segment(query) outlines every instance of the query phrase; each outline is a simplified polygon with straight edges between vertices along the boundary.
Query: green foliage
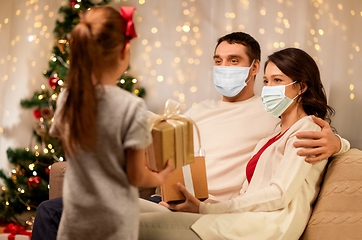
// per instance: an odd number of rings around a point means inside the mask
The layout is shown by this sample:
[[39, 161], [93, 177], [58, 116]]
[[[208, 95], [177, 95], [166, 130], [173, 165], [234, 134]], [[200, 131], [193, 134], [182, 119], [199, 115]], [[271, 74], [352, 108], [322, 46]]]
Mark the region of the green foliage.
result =
[[[41, 109], [41, 108], [49, 106], [50, 92], [47, 90], [43, 90], [40, 92], [36, 91], [30, 99], [25, 99], [21, 100], [21, 106], [26, 109], [30, 109], [34, 108]], [[38, 97], [41, 96], [41, 98]]]
[[[7, 155], [10, 163], [15, 166], [12, 172], [12, 176], [8, 177], [3, 170], [0, 170], [0, 177], [4, 183], [1, 195], [0, 207], [1, 217], [9, 222], [18, 222], [16, 215], [21, 214], [25, 211], [34, 211], [41, 202], [48, 199], [49, 170], [48, 166], [55, 162], [51, 154], [37, 156], [33, 152], [22, 149], [13, 150], [9, 148], [7, 151]], [[31, 182], [37, 177], [39, 177], [39, 183]]]

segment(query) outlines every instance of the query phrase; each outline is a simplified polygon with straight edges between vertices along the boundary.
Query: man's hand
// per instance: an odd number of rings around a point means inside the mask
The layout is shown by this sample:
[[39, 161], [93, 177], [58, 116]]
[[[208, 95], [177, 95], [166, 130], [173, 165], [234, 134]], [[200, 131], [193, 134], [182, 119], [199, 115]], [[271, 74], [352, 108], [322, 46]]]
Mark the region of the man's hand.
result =
[[334, 134], [330, 126], [327, 122], [320, 118], [312, 116], [313, 121], [317, 124], [322, 128], [320, 132], [314, 131], [310, 131], [300, 132], [296, 135], [298, 139], [310, 139], [303, 141], [295, 141], [293, 145], [297, 148], [309, 148], [304, 150], [300, 150], [296, 153], [300, 156], [307, 156], [306, 159], [307, 162], [315, 162], [320, 161], [329, 157], [339, 152], [341, 147], [341, 143], [339, 137]]
[[159, 204], [168, 208], [171, 210], [183, 212], [199, 213], [199, 207], [200, 201], [189, 192], [181, 183], [177, 183], [179, 189], [184, 196], [185, 196], [186, 200], [184, 203], [178, 204], [169, 204], [163, 201], [159, 203]]

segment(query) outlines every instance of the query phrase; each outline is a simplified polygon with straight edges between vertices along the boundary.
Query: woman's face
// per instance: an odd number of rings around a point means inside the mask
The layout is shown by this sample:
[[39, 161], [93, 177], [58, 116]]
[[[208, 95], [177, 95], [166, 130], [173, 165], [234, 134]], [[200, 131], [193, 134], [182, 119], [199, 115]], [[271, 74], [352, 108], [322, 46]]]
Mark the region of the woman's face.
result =
[[273, 62], [269, 62], [266, 67], [264, 77], [263, 75], [264, 86], [274, 86], [285, 85], [290, 84], [292, 85], [286, 86], [285, 94], [287, 97], [292, 99], [298, 95], [300, 90], [298, 89], [297, 84], [291, 84], [291, 83], [295, 82], [294, 81], [282, 72]]

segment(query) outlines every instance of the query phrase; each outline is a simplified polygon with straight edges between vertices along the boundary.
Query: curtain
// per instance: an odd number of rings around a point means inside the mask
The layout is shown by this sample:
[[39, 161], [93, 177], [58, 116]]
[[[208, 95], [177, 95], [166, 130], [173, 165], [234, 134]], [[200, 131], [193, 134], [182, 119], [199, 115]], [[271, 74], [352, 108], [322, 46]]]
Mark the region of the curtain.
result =
[[[315, 60], [320, 68], [322, 80], [327, 93], [329, 104], [337, 111], [331, 122], [341, 136], [349, 140], [352, 146], [362, 149], [362, 106], [361, 95], [362, 83], [359, 78], [362, 74], [361, 61], [362, 34], [360, 30], [362, 22], [362, 1], [355, 0], [198, 0], [114, 0], [110, 5], [118, 9], [121, 5], [136, 6], [136, 12], [134, 17], [138, 38], [131, 41], [131, 60], [129, 74], [139, 80], [137, 84], [145, 88], [147, 92], [145, 100], [148, 107], [152, 112], [161, 113], [168, 98], [181, 102], [183, 111], [208, 98], [217, 99], [221, 98], [213, 86], [212, 71], [214, 49], [218, 38], [233, 31], [244, 31], [250, 34], [260, 43], [262, 50], [262, 67], [269, 53], [288, 47], [298, 47], [309, 53]], [[55, 40], [52, 33], [56, 19], [63, 20], [56, 14], [61, 4], [69, 4], [61, 0], [19, 0], [2, 1], [0, 11], [0, 168], [7, 168], [6, 148], [29, 147], [35, 120], [30, 110], [25, 110], [20, 107], [20, 100], [29, 97], [43, 85], [49, 87], [47, 80], [42, 75], [42, 71], [46, 68]], [[256, 78], [255, 93], [261, 94], [263, 70], [263, 66]]]

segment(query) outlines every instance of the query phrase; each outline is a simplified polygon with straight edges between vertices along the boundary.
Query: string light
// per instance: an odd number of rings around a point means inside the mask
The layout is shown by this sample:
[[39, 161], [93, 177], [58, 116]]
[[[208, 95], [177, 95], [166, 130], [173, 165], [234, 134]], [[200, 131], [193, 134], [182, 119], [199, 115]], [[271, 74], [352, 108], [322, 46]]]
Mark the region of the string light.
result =
[[[199, 33], [199, 27], [195, 26], [201, 22], [197, 15], [200, 9], [196, 9], [192, 0], [187, 1], [185, 0], [180, 4], [183, 7], [180, 11], [182, 19], [178, 24], [181, 25], [176, 27], [176, 32], [174, 26], [171, 32], [177, 36], [174, 41], [176, 45], [170, 46], [174, 48], [176, 47], [181, 47], [175, 49], [181, 52], [169, 59], [165, 58], [159, 58], [152, 56], [149, 52], [158, 52], [156, 51], [151, 51], [161, 46], [160, 39], [155, 38], [150, 32], [148, 32], [149, 36], [143, 36], [142, 44], [146, 48], [141, 52], [146, 52], [147, 56], [151, 55], [151, 58], [156, 59], [156, 63], [161, 66], [156, 66], [154, 60], [145, 60], [143, 64], [150, 68], [156, 68], [154, 69], [145, 69], [142, 73], [140, 70], [139, 74], [143, 74], [146, 83], [149, 79], [148, 75], [158, 73], [156, 78], [152, 78], [152, 81], [156, 81], [161, 82], [165, 80], [174, 79], [174, 83], [177, 83], [175, 76], [168, 76], [166, 71], [163, 72], [162, 67], [167, 68], [169, 61], [171, 62], [173, 67], [177, 69], [178, 68], [188, 67], [188, 64], [200, 64], [200, 60], [195, 58], [205, 59], [200, 57], [206, 54], [202, 52], [209, 52], [209, 49], [205, 49], [203, 45], [205, 39], [205, 35], [200, 39], [201, 34], [195, 35], [194, 37], [194, 33]], [[291, 27], [289, 23], [293, 24], [292, 18], [290, 23], [286, 17], [290, 17], [285, 9], [286, 15], [281, 11], [272, 11], [263, 7], [258, 9], [258, 10], [262, 16], [271, 15], [271, 13], [275, 25], [268, 29], [264, 28], [256, 29], [260, 34], [267, 34], [263, 36], [271, 34], [278, 35], [268, 43], [270, 47], [279, 48], [283, 48], [287, 45], [294, 45], [294, 47], [310, 47], [318, 51], [325, 50], [323, 42], [326, 40], [319, 36], [325, 35], [329, 37], [330, 32], [328, 28], [318, 29], [307, 29], [311, 35], [308, 35], [306, 40], [300, 43], [294, 42], [292, 37], [288, 43], [280, 42], [281, 39], [286, 39], [288, 38], [283, 38], [278, 34], [284, 34], [289, 33], [287, 29]], [[344, 12], [348, 13], [349, 17], [354, 16], [354, 18], [362, 16], [362, 10], [360, 12], [348, 9], [347, 5], [340, 4], [332, 6], [326, 6], [326, 3], [320, 0], [314, 0], [312, 4], [317, 8], [310, 16], [320, 19], [326, 18], [325, 20], [334, 22], [332, 24], [338, 26], [340, 31], [345, 21], [340, 16], [339, 10], [343, 10]], [[31, 24], [31, 33], [26, 33], [25, 38], [22, 34], [22, 40], [32, 42], [39, 41], [39, 36], [37, 30], [43, 30], [45, 36], [52, 36], [46, 32], [48, 29], [40, 19], [35, 19], [37, 22]], [[250, 24], [242, 25], [238, 25], [237, 20], [235, 22], [236, 14], [230, 11], [234, 10], [229, 8], [227, 13], [221, 13], [221, 17], [226, 16], [229, 25], [223, 27], [229, 30], [250, 30]], [[348, 56], [350, 60], [358, 61], [360, 58], [357, 52], [361, 51], [359, 46], [353, 46], [352, 54], [348, 52], [346, 56]], [[160, 25], [160, 16], [153, 16], [154, 18], [159, 20], [159, 22], [155, 21], [155, 25], [151, 30], [152, 33], [157, 33]], [[242, 5], [241, 11], [251, 4], [247, 0], [239, 0]], [[19, 15], [23, 20], [27, 10], [17, 10], [15, 15]], [[277, 4], [280, 8], [286, 6], [289, 1], [283, 0], [276, 0], [281, 4]], [[190, 85], [185, 89], [189, 89], [189, 92], [196, 92], [198, 87]], [[340, 22], [334, 19], [333, 13], [329, 13], [330, 9], [327, 7], [336, 9], [335, 14], [336, 17]], [[46, 12], [43, 17], [53, 17], [54, 13], [52, 12]], [[342, 33], [346, 36], [341, 36], [345, 41], [352, 38], [346, 33]], [[158, 10], [154, 10], [151, 12], [155, 15], [163, 15]], [[185, 76], [182, 81], [193, 81], [188, 79], [185, 68]], [[39, 95], [37, 99], [42, 100], [48, 96], [43, 95]], [[64, 39], [59, 39], [58, 42], [64, 44], [68, 42]], [[139, 5], [145, 4], [146, 0], [138, 0]], [[52, 55], [51, 61], [55, 62], [59, 59]], [[53, 94], [50, 99], [57, 100], [57, 94]], [[192, 51], [185, 53], [184, 48], [192, 48]], [[58, 84], [62, 86], [64, 84], [63, 80], [59, 80]], [[49, 11], [49, 6], [45, 5], [44, 11]], [[48, 147], [49, 148], [42, 151], [53, 151], [52, 147]], [[119, 83], [124, 84], [127, 83], [123, 78]], [[165, 15], [164, 17], [164, 22], [170, 21]], [[189, 21], [189, 25], [183, 24], [185, 20]], [[4, 64], [7, 60], [2, 59], [0, 63]], [[9, 23], [9, 19], [6, 19], [3, 24]], [[280, 24], [280, 25], [276, 22], [276, 18], [279, 18]], [[31, 11], [34, 13], [35, 6], [33, 5]], [[195, 13], [195, 17], [191, 17], [190, 13]], [[0, 128], [0, 132], [4, 133], [4, 128]], [[45, 91], [45, 84], [40, 87]], [[26, 5], [30, 5], [30, 1], [26, 1]], [[75, 8], [81, 5], [76, 3]], [[144, 5], [145, 9], [151, 6]], [[137, 17], [141, 22], [143, 18]], [[241, 16], [238, 9], [238, 17]], [[184, 94], [184, 99], [188, 98], [186, 93], [186, 97]], [[183, 33], [188, 36], [182, 37]], [[77, 0], [79, 4], [83, 1]], [[35, 62], [30, 64], [35, 66]], [[291, 26], [295, 28], [295, 24]], [[273, 29], [277, 34], [273, 33]], [[148, 87], [152, 88], [152, 84]], [[40, 64], [37, 61], [37, 66]], [[3, 78], [3, 81], [8, 79]], [[311, 24], [311, 26], [317, 26], [312, 24]], [[139, 90], [136, 88], [135, 92]], [[52, 119], [49, 121], [53, 121], [53, 117]], [[120, 2], [120, 0], [115, 1]], [[316, 21], [315, 19], [311, 21]]]
[[157, 79], [158, 82], [162, 82], [163, 80], [163, 76], [158, 76]]
[[197, 87], [196, 86], [192, 86], [190, 89], [191, 94], [192, 93], [195, 93], [197, 91]]
[[189, 32], [190, 31], [190, 27], [186, 25], [185, 24], [182, 28], [183, 31], [185, 32]]
[[185, 95], [182, 93], [180, 93], [178, 97], [179, 97], [179, 102], [184, 102], [185, 100]]
[[35, 164], [34, 163], [30, 163], [32, 164], [28, 164], [30, 165], [28, 166], [31, 171], [33, 171], [35, 166]]

